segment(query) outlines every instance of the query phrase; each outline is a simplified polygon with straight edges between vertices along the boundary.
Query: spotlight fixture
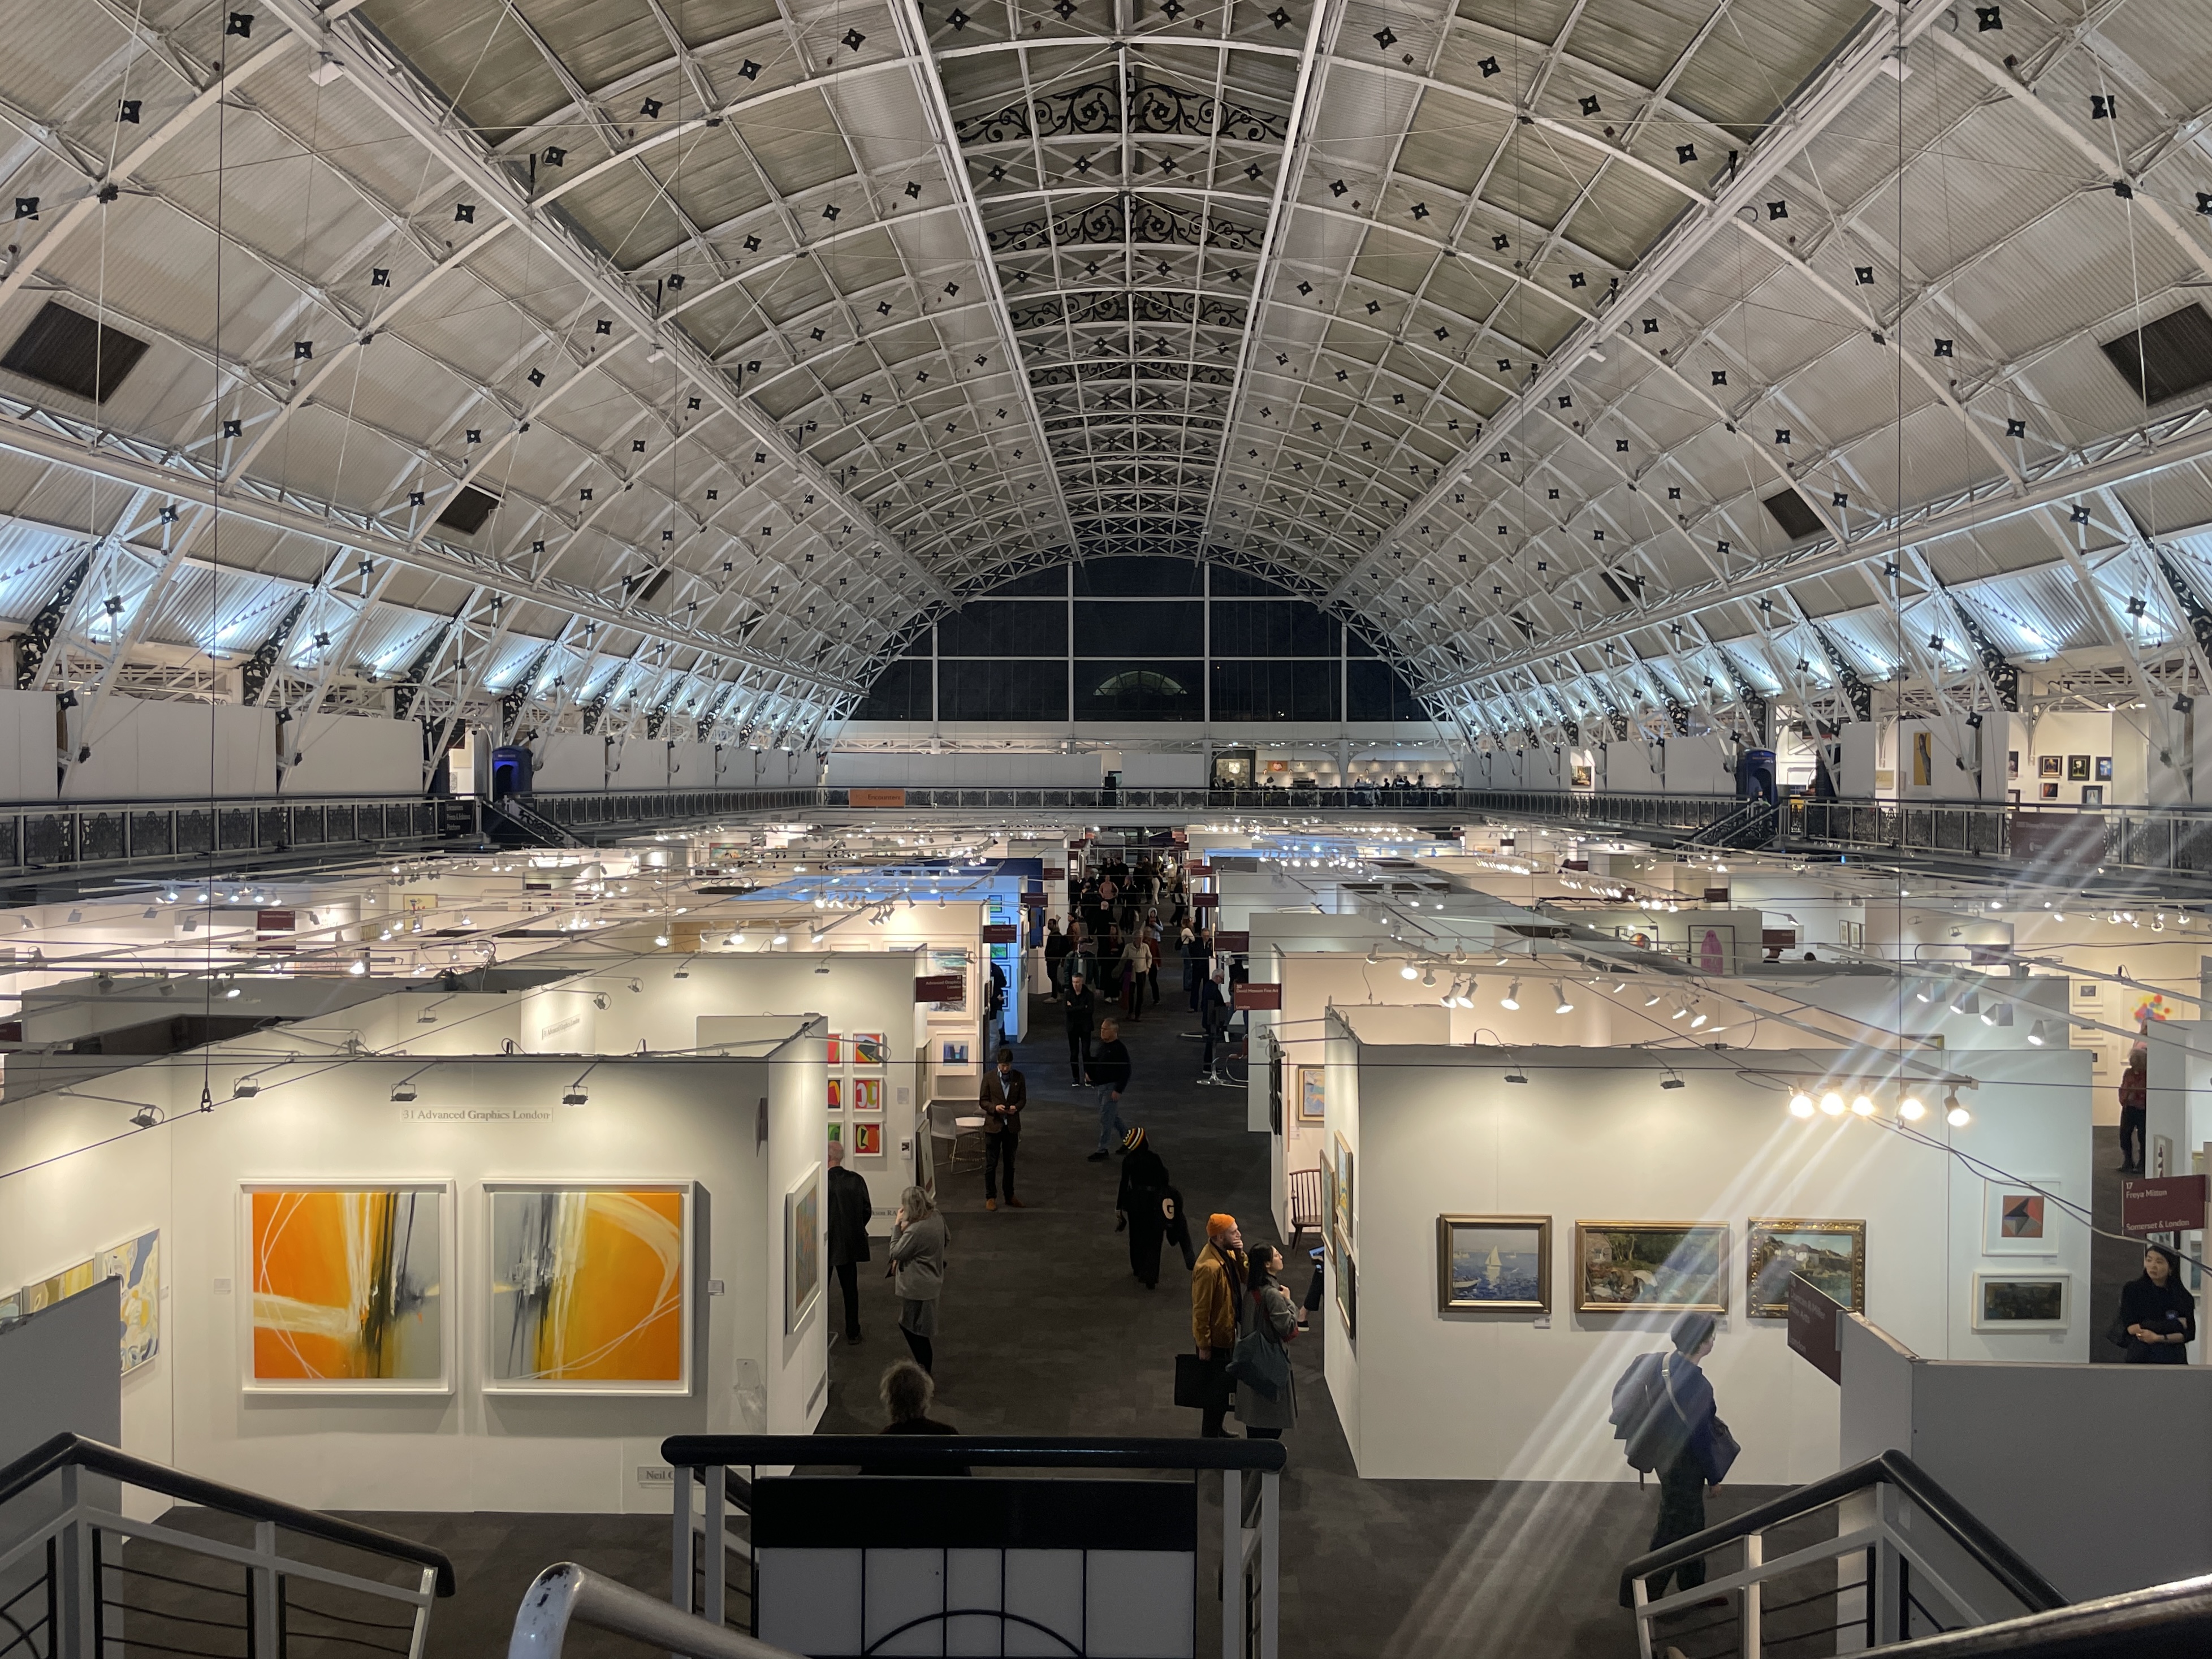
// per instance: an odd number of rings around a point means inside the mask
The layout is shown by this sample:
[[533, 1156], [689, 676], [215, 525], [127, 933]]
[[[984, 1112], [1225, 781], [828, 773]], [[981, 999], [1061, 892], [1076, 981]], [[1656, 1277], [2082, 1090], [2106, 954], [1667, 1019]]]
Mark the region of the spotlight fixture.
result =
[[232, 1096], [234, 1099], [244, 1099], [254, 1097], [260, 1092], [261, 1086], [257, 1079], [248, 1077], [240, 1079], [233, 1085]]
[[665, 932], [657, 933], [654, 938], [655, 946], [660, 948], [666, 948], [670, 943], [670, 936]]
[[392, 1085], [389, 1097], [393, 1103], [403, 1103], [412, 1102], [417, 1098], [417, 1092], [412, 1080], [404, 1080]]
[[1979, 998], [1976, 994], [1967, 989], [1962, 985], [1954, 994], [1950, 1005], [1951, 1012], [1963, 1016], [1972, 1015], [1979, 1012]]
[[771, 940], [772, 945], [783, 945], [788, 944], [788, 934], [780, 927]]
[[1370, 945], [1364, 959], [1366, 964], [1370, 966], [1376, 965], [1378, 962], [1378, 951], [1375, 946]]
[[1656, 988], [1647, 999], [1644, 1006], [1647, 1007], [1655, 1006], [1662, 1000], [1662, 994]]
[[1959, 1101], [1955, 1087], [1947, 1093], [1945, 1103], [1945, 1122], [1954, 1128], [1962, 1128], [1972, 1122], [1972, 1115], [1968, 1109]]
[[1710, 1016], [1698, 1006], [1690, 1022], [1690, 1028], [1693, 1030], [1700, 1029], [1706, 1025]]
[[1914, 994], [1916, 1000], [1926, 1005], [1933, 1000], [1933, 993], [1928, 981], [1923, 979], [1916, 983]]
[[1432, 988], [1436, 983], [1436, 976], [1432, 967], [1427, 967], [1423, 972], [1420, 981], [1424, 987]]
[[1554, 981], [1555, 1014], [1563, 1014], [1571, 1012], [1574, 1006], [1561, 981]]
[[1825, 1091], [1820, 1100], [1820, 1109], [1823, 1114], [1832, 1116], [1841, 1115], [1846, 1109], [1845, 1103], [1840, 1093], [1832, 1089]]
[[565, 1106], [578, 1107], [585, 1105], [588, 1099], [588, 1092], [580, 1081], [572, 1085], [562, 1096], [561, 1103]]
[[1402, 978], [1410, 981], [1419, 977], [1419, 971], [1413, 959], [1409, 957], [1401, 966], [1400, 971]]
[[1794, 1091], [1789, 1100], [1788, 1108], [1792, 1115], [1801, 1118], [1808, 1118], [1813, 1115], [1814, 1109], [1813, 1099], [1808, 1092], [1801, 1087]]
[[1908, 1094], [1900, 1098], [1899, 1108], [1899, 1115], [1901, 1120], [1910, 1122], [1916, 1122], [1924, 1117], [1927, 1109], [1922, 1101], [1915, 1095]]
[[368, 974], [369, 966], [368, 957], [364, 954], [355, 960], [346, 970], [350, 976], [364, 976]]
[[1663, 1090], [1680, 1090], [1686, 1087], [1685, 1080], [1669, 1069], [1666, 1077], [1661, 1081], [1660, 1087]]
[[1527, 1076], [1521, 1072], [1516, 1061], [1504, 1075], [1503, 1080], [1505, 1084], [1525, 1085], [1528, 1081]]
[[147, 1129], [155, 1127], [163, 1120], [160, 1109], [150, 1104], [142, 1105], [128, 1120], [136, 1128]]
[[234, 982], [228, 983], [223, 993], [224, 1000], [235, 1000], [240, 995], [240, 988]]
[[1850, 1109], [1855, 1115], [1863, 1117], [1872, 1116], [1875, 1110], [1875, 1104], [1869, 1096], [1863, 1092], [1855, 1097], [1851, 1102]]
[[1520, 1006], [1518, 996], [1521, 981], [1516, 978], [1510, 984], [1506, 993], [1500, 1000], [1500, 1007], [1510, 1011], [1518, 1011]]
[[2040, 1019], [2033, 1023], [2027, 1039], [2029, 1045], [2039, 1047], [2045, 1046], [2047, 1042], [2045, 1023]]

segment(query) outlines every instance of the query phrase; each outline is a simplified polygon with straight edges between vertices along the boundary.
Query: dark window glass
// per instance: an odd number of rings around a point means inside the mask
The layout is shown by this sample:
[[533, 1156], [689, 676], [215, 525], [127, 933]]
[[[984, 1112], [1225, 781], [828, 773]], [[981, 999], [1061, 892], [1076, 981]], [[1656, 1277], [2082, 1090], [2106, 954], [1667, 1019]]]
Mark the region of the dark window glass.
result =
[[1074, 720], [1101, 720], [1121, 719], [1199, 720], [1204, 719], [1200, 662], [1186, 660], [1124, 660], [1079, 663], [1076, 668]]
[[971, 600], [959, 611], [945, 615], [938, 625], [940, 656], [1010, 655], [1028, 657], [1066, 655], [1066, 606], [1065, 601], [1007, 601]]
[[932, 665], [927, 660], [896, 659], [888, 665], [874, 683], [853, 718], [860, 720], [928, 720], [932, 719]]
[[1210, 592], [1215, 598], [1230, 597], [1272, 598], [1290, 596], [1291, 590], [1262, 577], [1234, 568], [1216, 565], [1210, 568]]
[[1212, 716], [1214, 721], [1334, 720], [1337, 717], [1338, 665], [1333, 659], [1310, 662], [1215, 662], [1212, 670]]
[[1423, 720], [1428, 717], [1417, 698], [1387, 661], [1369, 660], [1347, 663], [1347, 720], [1353, 721]]
[[1210, 654], [1216, 658], [1280, 656], [1334, 656], [1338, 651], [1336, 623], [1312, 606], [1297, 601], [1216, 600], [1211, 605], [1212, 634]]
[[1203, 570], [1195, 562], [1159, 557], [1133, 557], [1092, 560], [1074, 567], [1074, 592], [1078, 596], [1140, 598], [1195, 596], [1203, 593]]
[[940, 696], [939, 718], [943, 720], [1066, 720], [1067, 665], [1064, 659], [1037, 661], [1014, 659], [945, 659], [939, 663]]
[[1068, 567], [1062, 566], [1018, 575], [988, 590], [993, 598], [1040, 597], [1064, 597], [1068, 590]]
[[1078, 600], [1075, 605], [1075, 653], [1079, 657], [1196, 656], [1205, 653], [1204, 605], [1201, 601], [1097, 603]]
[[925, 627], [919, 629], [900, 654], [903, 657], [927, 659], [933, 655], [934, 629]]
[[1373, 647], [1363, 640], [1357, 629], [1346, 629], [1346, 654], [1352, 657], [1373, 657], [1378, 654]]

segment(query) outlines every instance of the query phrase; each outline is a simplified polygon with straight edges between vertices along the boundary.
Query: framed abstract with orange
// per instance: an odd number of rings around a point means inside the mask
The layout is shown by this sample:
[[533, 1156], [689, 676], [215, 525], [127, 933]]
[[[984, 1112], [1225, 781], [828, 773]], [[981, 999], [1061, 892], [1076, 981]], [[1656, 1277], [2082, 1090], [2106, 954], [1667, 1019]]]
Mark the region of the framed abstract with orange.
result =
[[249, 1183], [242, 1188], [242, 1377], [246, 1392], [449, 1393], [453, 1386], [453, 1302], [443, 1280], [450, 1265], [451, 1187], [442, 1181], [332, 1183]]
[[599, 1183], [488, 1183], [489, 1256], [489, 1343], [487, 1392], [689, 1394], [692, 1340], [693, 1188], [690, 1183], [613, 1181]]

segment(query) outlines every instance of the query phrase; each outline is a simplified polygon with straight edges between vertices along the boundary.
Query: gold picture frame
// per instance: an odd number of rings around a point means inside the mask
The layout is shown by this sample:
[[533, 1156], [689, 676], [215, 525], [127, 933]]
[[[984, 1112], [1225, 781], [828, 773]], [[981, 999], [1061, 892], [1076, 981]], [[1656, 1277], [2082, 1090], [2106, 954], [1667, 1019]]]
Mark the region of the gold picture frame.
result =
[[1298, 1066], [1297, 1069], [1297, 1121], [1302, 1124], [1318, 1124], [1326, 1121], [1326, 1067], [1322, 1066]]
[[[1748, 1219], [1745, 1251], [1747, 1316], [1753, 1318], [1786, 1318], [1788, 1315], [1788, 1279], [1802, 1272], [1810, 1282], [1850, 1312], [1865, 1313], [1866, 1226], [1864, 1220], [1754, 1217]], [[1838, 1263], [1832, 1250], [1812, 1256], [1822, 1239], [1849, 1239], [1851, 1244], [1847, 1261]]]
[[1438, 1267], [1437, 1289], [1439, 1311], [1526, 1312], [1549, 1315], [1552, 1297], [1551, 1253], [1553, 1218], [1547, 1215], [1440, 1215], [1437, 1218]]
[[1578, 1220], [1575, 1225], [1573, 1267], [1576, 1310], [1585, 1313], [1729, 1312], [1729, 1226], [1724, 1223], [1632, 1220]]

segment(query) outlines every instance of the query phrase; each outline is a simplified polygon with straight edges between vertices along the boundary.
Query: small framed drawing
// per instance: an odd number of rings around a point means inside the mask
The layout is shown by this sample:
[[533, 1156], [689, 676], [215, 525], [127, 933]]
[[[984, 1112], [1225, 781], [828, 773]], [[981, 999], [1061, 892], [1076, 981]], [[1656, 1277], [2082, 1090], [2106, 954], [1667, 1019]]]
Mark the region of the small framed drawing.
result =
[[1552, 1221], [1548, 1216], [1439, 1215], [1438, 1219], [1438, 1310], [1522, 1311], [1549, 1314], [1551, 1307], [1549, 1266]]
[[827, 1037], [826, 1060], [829, 1066], [835, 1067], [843, 1065], [845, 1038], [840, 1034], [832, 1033]]
[[883, 1079], [870, 1077], [852, 1079], [850, 1083], [852, 1108], [856, 1111], [878, 1112], [883, 1109]]
[[1302, 1066], [1297, 1068], [1297, 1121], [1303, 1124], [1319, 1124], [1326, 1120], [1326, 1068], [1319, 1066]]
[[822, 1273], [823, 1222], [821, 1201], [822, 1165], [811, 1165], [785, 1194], [786, 1333], [797, 1331], [820, 1297]]
[[842, 1082], [840, 1078], [831, 1077], [826, 1082], [827, 1109], [831, 1111], [842, 1110], [843, 1102]]
[[2059, 797], [2060, 785], [2053, 781], [2043, 781], [2039, 784], [2039, 799], [2055, 800]]
[[1576, 1308], [1581, 1312], [1669, 1311], [1728, 1312], [1728, 1226], [1674, 1222], [1587, 1221], [1575, 1224]]
[[1984, 1182], [1984, 1234], [1982, 1253], [1987, 1255], [2055, 1256], [2057, 1253], [2057, 1232], [2063, 1214], [2063, 1183], [2055, 1179], [2031, 1177], [2010, 1182]]
[[883, 1155], [883, 1124], [878, 1121], [856, 1121], [854, 1125], [854, 1151], [857, 1157], [879, 1157]]
[[2076, 755], [2069, 754], [2067, 757], [2067, 779], [2071, 781], [2087, 781], [2091, 776], [2092, 757], [2086, 754]]
[[2094, 777], [2099, 782], [2110, 781], [2113, 779], [2113, 761], [2111, 756], [2100, 756], [2094, 759]]
[[243, 1183], [240, 1191], [242, 1296], [239, 1297], [241, 1387], [248, 1393], [309, 1393], [330, 1395], [448, 1394], [453, 1390], [454, 1335], [451, 1291], [453, 1189], [447, 1181], [365, 1181], [345, 1183], [281, 1181]]
[[1865, 1312], [1865, 1221], [1752, 1218], [1747, 1224], [1747, 1315], [1755, 1318], [1787, 1318], [1789, 1279], [1802, 1273], [1817, 1288], [1852, 1313]]
[[2063, 759], [2060, 755], [2046, 754], [2038, 757], [2038, 775], [2040, 779], [2059, 779], [2063, 774]]
[[941, 1043], [941, 1060], [943, 1064], [964, 1066], [969, 1063], [970, 1045], [968, 1042], [946, 1040]]
[[1972, 1328], [1978, 1332], [2057, 1332], [2069, 1328], [2070, 1310], [2069, 1275], [2063, 1271], [2024, 1270], [2010, 1272], [1979, 1272], [1972, 1277]]
[[1334, 1285], [1336, 1303], [1345, 1324], [1347, 1339], [1357, 1341], [1357, 1304], [1356, 1266], [1350, 1253], [1342, 1253], [1337, 1257]]
[[2087, 785], [2081, 789], [2081, 804], [2085, 806], [2100, 806], [2104, 805], [2104, 787], [2100, 785]]

